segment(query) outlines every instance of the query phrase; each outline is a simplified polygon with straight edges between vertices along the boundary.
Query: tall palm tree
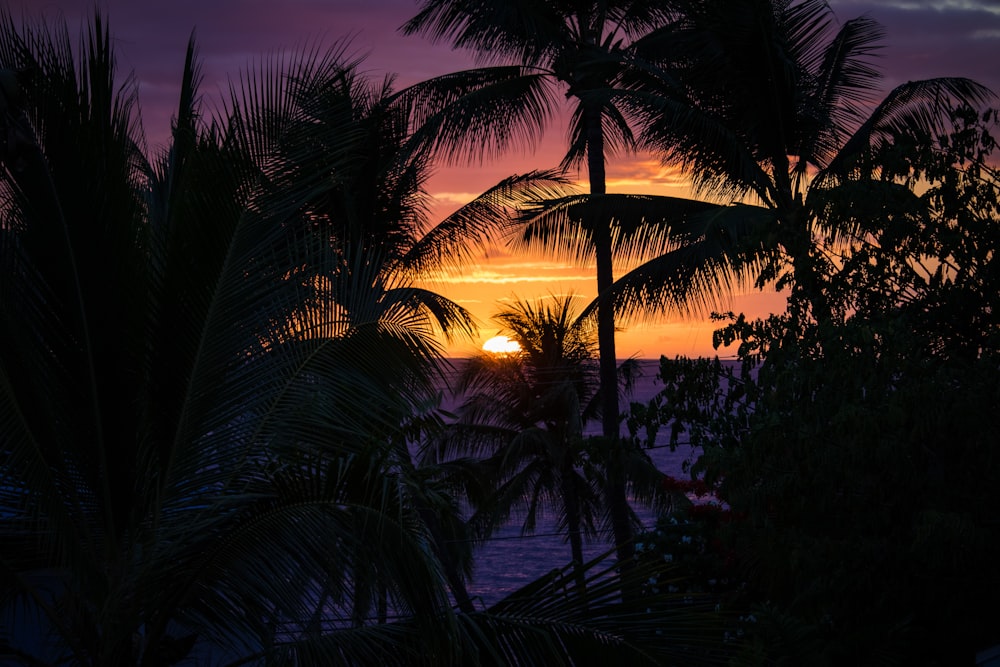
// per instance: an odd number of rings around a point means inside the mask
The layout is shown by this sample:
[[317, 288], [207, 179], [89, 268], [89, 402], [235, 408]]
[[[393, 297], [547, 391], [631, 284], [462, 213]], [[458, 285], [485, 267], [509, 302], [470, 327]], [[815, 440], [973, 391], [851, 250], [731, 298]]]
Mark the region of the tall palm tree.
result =
[[825, 0], [738, 0], [734, 2], [686, 2], [660, 42], [677, 48], [670, 76], [661, 81], [661, 95], [647, 98], [635, 113], [644, 117], [642, 144], [661, 153], [665, 162], [682, 164], [699, 192], [716, 201], [739, 203], [714, 208], [681, 224], [663, 225], [663, 233], [674, 237], [674, 247], [622, 277], [615, 289], [618, 312], [687, 309], [712, 301], [713, 295], [736, 279], [792, 286], [819, 318], [831, 315], [815, 270], [830, 261], [816, 242], [849, 233], [858, 218], [887, 215], [893, 202], [920, 208], [911, 186], [879, 160], [893, 142], [908, 137], [936, 137], [945, 133], [951, 110], [961, 104], [977, 108], [991, 100], [992, 92], [965, 78], [943, 78], [906, 82], [879, 98], [880, 75], [872, 61], [883, 37], [882, 27], [870, 17], [858, 17], [839, 24]]
[[[591, 196], [601, 197], [606, 191], [605, 159], [610, 151], [632, 148], [634, 137], [622, 97], [630, 91], [622, 85], [627, 72], [653, 66], [638, 56], [643, 52], [643, 35], [661, 26], [669, 16], [667, 4], [653, 0], [600, 0], [582, 3], [559, 0], [514, 3], [467, 0], [424, 0], [417, 15], [403, 26], [404, 33], [426, 33], [434, 39], [449, 39], [456, 47], [473, 49], [487, 66], [443, 76], [412, 88], [411, 93], [427, 102], [423, 117], [428, 141], [445, 146], [455, 157], [466, 151], [475, 156], [508, 149], [512, 140], [532, 141], [565, 99], [573, 100], [569, 146], [562, 166], [586, 165]], [[609, 289], [614, 281], [612, 221], [596, 206], [585, 219], [585, 237], [596, 265], [598, 338], [602, 392], [602, 430], [612, 444], [619, 436], [619, 405], [616, 387], [615, 319]], [[621, 561], [630, 562], [633, 553], [624, 480], [614, 474], [610, 480], [614, 531]]]

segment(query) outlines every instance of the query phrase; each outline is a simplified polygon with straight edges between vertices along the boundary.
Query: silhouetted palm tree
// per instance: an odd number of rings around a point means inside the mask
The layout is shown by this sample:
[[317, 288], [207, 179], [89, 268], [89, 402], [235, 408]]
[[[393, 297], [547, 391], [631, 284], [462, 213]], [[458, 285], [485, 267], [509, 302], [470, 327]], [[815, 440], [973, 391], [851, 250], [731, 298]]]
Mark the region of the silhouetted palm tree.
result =
[[[190, 51], [171, 150], [152, 168], [142, 155], [134, 86], [116, 91], [111, 37], [99, 18], [86, 36], [77, 62], [65, 33], [17, 28], [4, 16], [0, 53], [6, 72], [4, 135], [8, 137], [3, 156], [4, 219], [0, 244], [4, 278], [0, 351], [5, 564], [3, 614], [21, 651], [41, 650], [40, 660], [66, 654], [82, 664], [165, 664], [182, 659], [196, 642], [238, 656], [286, 643], [312, 611], [312, 591], [333, 590], [353, 608], [359, 563], [375, 564], [397, 606], [435, 615], [447, 607], [434, 558], [427, 558], [425, 539], [397, 518], [416, 515], [391, 477], [369, 468], [368, 443], [397, 428], [432, 360], [429, 332], [394, 330], [383, 306], [353, 307], [350, 328], [329, 315], [303, 320], [338, 292], [323, 277], [339, 274], [324, 227], [310, 224], [301, 204], [322, 181], [285, 170], [301, 140], [300, 108], [285, 104], [294, 91], [333, 79], [345, 70], [337, 51], [288, 63], [288, 79], [263, 77], [246, 86], [247, 99], [234, 99], [226, 122], [202, 126], [195, 107], [197, 71]], [[360, 646], [345, 634], [339, 650], [349, 656]], [[375, 348], [388, 372], [366, 363]], [[36, 644], [19, 632], [37, 627]], [[350, 149], [352, 136], [344, 133], [338, 147]]]
[[[386, 365], [378, 350], [357, 350], [374, 374], [381, 375], [406, 396], [417, 391], [423, 405], [434, 393], [425, 380], [440, 373], [445, 362], [434, 342], [433, 331], [471, 333], [474, 326], [470, 316], [454, 302], [416, 284], [429, 271], [459, 270], [476, 246], [486, 247], [493, 227], [503, 223], [521, 202], [549, 195], [560, 182], [547, 173], [535, 173], [507, 178], [435, 225], [430, 224], [425, 183], [432, 169], [428, 145], [410, 142], [408, 99], [393, 92], [391, 78], [374, 84], [352, 68], [346, 68], [334, 80], [296, 96], [295, 103], [302, 110], [303, 144], [294, 148], [291, 177], [308, 179], [318, 172], [325, 176], [304, 203], [306, 220], [328, 232], [335, 261], [323, 278], [329, 289], [326, 299], [299, 312], [299, 322], [314, 336], [343, 338], [356, 335], [358, 327], [375, 327], [391, 340], [405, 340], [412, 346], [415, 357], [428, 360], [417, 377], [408, 378], [404, 369]], [[434, 538], [435, 554], [441, 559], [449, 585], [464, 612], [473, 611], [461, 575], [470, 555], [454, 552], [461, 541], [444, 537], [461, 527], [457, 518], [443, 511], [459, 503], [435, 488], [428, 470], [415, 469], [404, 433], [412, 428], [417, 414], [406, 414], [399, 432], [385, 433], [384, 451], [375, 453], [388, 474], [399, 478], [408, 498]], [[355, 581], [372, 581], [371, 594], [380, 595], [376, 572], [360, 577], [354, 574]]]
[[[626, 102], [628, 72], [643, 71], [653, 65], [641, 58], [643, 35], [661, 26], [669, 18], [668, 4], [649, 0], [618, 0], [581, 3], [549, 0], [528, 3], [484, 2], [469, 0], [423, 0], [419, 13], [404, 26], [404, 32], [429, 34], [433, 39], [448, 39], [457, 47], [472, 49], [489, 66], [443, 76], [414, 87], [411, 92], [426, 102], [427, 141], [443, 146], [455, 156], [462, 154], [480, 155], [507, 150], [515, 140], [532, 141], [562, 105], [564, 96], [572, 101], [569, 147], [562, 166], [586, 165], [591, 196], [601, 197], [606, 191], [605, 160], [610, 151], [632, 148], [634, 141]], [[615, 317], [609, 291], [614, 280], [612, 219], [603, 207], [594, 207], [582, 218], [587, 254], [596, 260], [598, 337], [601, 381], [607, 390], [602, 392], [602, 429], [611, 444], [619, 435], [619, 406], [616, 391]], [[615, 476], [610, 480], [614, 530], [621, 560], [628, 563], [633, 555], [624, 480]]]
[[[494, 478], [495, 492], [480, 506], [472, 520], [481, 535], [488, 536], [513, 513], [523, 510], [522, 533], [533, 531], [546, 508], [555, 510], [558, 530], [566, 533], [575, 566], [584, 564], [583, 537], [596, 536], [608, 509], [605, 457], [601, 446], [603, 439], [585, 435], [585, 424], [597, 416], [600, 396], [593, 320], [574, 316], [572, 295], [536, 305], [518, 300], [494, 316], [508, 336], [520, 344], [519, 352], [497, 355], [483, 352], [467, 361], [455, 390], [464, 400], [458, 410], [459, 419], [446, 440], [445, 450], [483, 457], [484, 473]], [[661, 478], [646, 455], [633, 451], [634, 459], [626, 471], [633, 488], [642, 500], [653, 500]], [[629, 359], [618, 371], [624, 391], [630, 390], [637, 364]], [[582, 570], [578, 582], [583, 585]]]
[[543, 504], [557, 508], [558, 528], [568, 535], [573, 561], [578, 567], [583, 564], [582, 533], [595, 535], [595, 518], [600, 515], [602, 493], [593, 469], [586, 471], [586, 450], [583, 432], [583, 407], [595, 395], [598, 384], [593, 359], [596, 352], [593, 336], [586, 333], [587, 322], [574, 322], [569, 297], [551, 307], [539, 306], [537, 310], [529, 303], [517, 302], [494, 317], [504, 325], [504, 332], [521, 345], [521, 353], [500, 356], [484, 353], [469, 360], [457, 388], [467, 397], [459, 413], [465, 422], [498, 428], [507, 440], [492, 457], [502, 481], [494, 502], [502, 519], [512, 508], [523, 504], [527, 507], [522, 531], [533, 531]]
[[986, 88], [961, 77], [906, 82], [879, 98], [880, 75], [873, 63], [884, 31], [871, 17], [854, 18], [840, 25], [824, 0], [735, 0], [734, 2], [685, 2], [662, 43], [678, 49], [669, 77], [662, 80], [660, 99], [648, 97], [644, 106], [643, 144], [661, 153], [665, 162], [683, 165], [698, 191], [715, 201], [739, 203], [714, 209], [684, 224], [663, 225], [662, 231], [676, 239], [674, 248], [622, 277], [615, 288], [618, 312], [683, 310], [712, 302], [716, 293], [737, 281], [794, 286], [821, 317], [828, 307], [813, 268], [830, 261], [816, 242], [851, 231], [855, 219], [892, 216], [891, 206], [920, 208], [915, 192], [883, 160], [893, 141], [943, 135], [952, 109], [960, 105], [979, 107], [993, 96]]

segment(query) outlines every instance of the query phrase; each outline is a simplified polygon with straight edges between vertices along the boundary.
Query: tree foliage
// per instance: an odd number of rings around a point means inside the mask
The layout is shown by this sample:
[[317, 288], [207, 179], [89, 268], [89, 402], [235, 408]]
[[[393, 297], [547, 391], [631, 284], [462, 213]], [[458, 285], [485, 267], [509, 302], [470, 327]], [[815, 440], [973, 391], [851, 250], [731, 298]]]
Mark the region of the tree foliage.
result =
[[[825, 258], [815, 255], [813, 237], [835, 237], [859, 215], [886, 217], [894, 208], [915, 206], [909, 190], [893, 178], [879, 178], [889, 151], [904, 136], [939, 136], [948, 130], [948, 111], [958, 104], [981, 110], [994, 96], [987, 88], [961, 77], [908, 81], [879, 98], [880, 73], [874, 62], [885, 33], [871, 17], [859, 17], [839, 23], [825, 0], [740, 0], [736, 2], [684, 2], [656, 44], [669, 44], [657, 94], [640, 97], [635, 113], [642, 118], [642, 144], [659, 153], [666, 164], [680, 164], [700, 194], [720, 204], [701, 215], [665, 217], [662, 232], [675, 237], [676, 245], [617, 280], [614, 293], [619, 312], [676, 312], [713, 302], [704, 292], [752, 284], [806, 290], [813, 308], [829, 309], [824, 292], [809, 284]], [[829, 215], [831, 201], [839, 202], [842, 211], [855, 208], [854, 215]]]
[[[566, 99], [571, 103], [568, 145], [561, 167], [586, 166], [590, 195], [603, 197], [607, 192], [606, 161], [609, 155], [634, 148], [636, 141], [630, 103], [634, 73], [656, 68], [658, 63], [643, 56], [645, 41], [672, 17], [672, 4], [646, 0], [516, 2], [465, 0], [424, 0], [417, 14], [403, 26], [406, 33], [423, 33], [435, 40], [449, 40], [455, 47], [472, 49], [487, 66], [447, 75], [413, 88], [417, 98], [434, 103], [437, 113], [427, 115], [431, 141], [445, 145], [452, 156], [479, 157], [520, 142], [531, 146]], [[615, 309], [609, 289], [614, 281], [618, 225], [605, 206], [588, 207], [582, 219], [573, 220], [578, 230], [573, 235], [586, 250], [578, 255], [594, 258], [597, 294], [595, 299], [602, 394], [602, 431], [608, 447], [614, 450], [619, 435], [619, 398], [616, 392]], [[625, 480], [618, 476], [619, 465], [611, 467], [611, 510], [616, 543], [623, 564], [632, 561], [632, 536]], [[547, 233], [524, 237], [544, 241]], [[448, 105], [439, 105], [442, 97], [448, 97]]]
[[638, 628], [642, 622], [612, 599], [594, 600], [590, 614], [560, 638], [568, 610], [528, 595], [548, 629], [530, 634], [508, 629], [514, 620], [455, 613], [448, 596], [449, 551], [441, 548], [440, 529], [456, 524], [454, 499], [436, 498], [399, 448], [420, 409], [434, 396], [440, 353], [435, 331], [468, 332], [472, 321], [459, 306], [413, 283], [418, 272], [464, 256], [463, 244], [487, 243], [486, 226], [503, 223], [513, 204], [559, 185], [546, 173], [508, 179], [435, 228], [424, 227], [423, 186], [430, 163], [426, 145], [414, 140], [406, 98], [363, 79], [340, 47], [272, 56], [240, 76], [217, 117], [200, 115], [195, 48], [189, 45], [170, 145], [147, 158], [134, 81], [117, 73], [111, 32], [97, 13], [74, 51], [67, 28], [17, 24], [4, 12], [0, 18], [0, 464], [0, 657], [16, 664], [169, 665], [196, 657], [222, 664], [496, 664], [515, 654], [556, 661], [596, 646], [632, 646], [633, 636], [604, 627], [615, 617]]
[[[518, 352], [500, 355], [482, 353], [466, 361], [454, 390], [463, 401], [457, 410], [457, 419], [444, 439], [438, 444], [437, 453], [474, 455], [482, 462], [482, 476], [495, 488], [471, 519], [486, 536], [513, 514], [523, 517], [523, 532], [534, 531], [539, 517], [547, 511], [556, 513], [558, 529], [567, 534], [575, 564], [583, 565], [583, 541], [606, 531], [608, 524], [607, 477], [601, 439], [585, 434], [585, 426], [600, 417], [600, 385], [597, 375], [594, 321], [574, 315], [572, 295], [536, 303], [518, 301], [494, 316], [506, 333], [521, 346]], [[648, 458], [635, 451], [630, 480], [643, 500], [652, 500], [644, 483], [658, 476]], [[634, 361], [623, 362], [619, 377], [623, 390], [629, 391], [636, 370]]]
[[666, 390], [650, 412], [637, 412], [637, 420], [671, 424], [675, 443], [687, 438], [704, 451], [693, 470], [739, 518], [718, 533], [739, 556], [742, 575], [757, 622], [743, 656], [752, 665], [782, 658], [813, 663], [951, 664], [995, 643], [997, 582], [993, 565], [1000, 554], [998, 468], [992, 419], [998, 407], [995, 249], [998, 243], [1000, 182], [993, 166], [995, 114], [959, 106], [950, 116], [949, 129], [941, 134], [902, 134], [879, 151], [879, 184], [896, 183], [906, 190], [900, 200], [858, 210], [853, 198], [828, 197], [825, 211], [840, 234], [817, 241], [814, 289], [821, 290], [831, 307], [826, 317], [817, 317], [808, 294], [792, 293], [786, 313], [751, 322], [736, 316], [717, 334], [719, 342], [738, 342], [741, 363], [707, 368], [703, 362], [662, 362]]

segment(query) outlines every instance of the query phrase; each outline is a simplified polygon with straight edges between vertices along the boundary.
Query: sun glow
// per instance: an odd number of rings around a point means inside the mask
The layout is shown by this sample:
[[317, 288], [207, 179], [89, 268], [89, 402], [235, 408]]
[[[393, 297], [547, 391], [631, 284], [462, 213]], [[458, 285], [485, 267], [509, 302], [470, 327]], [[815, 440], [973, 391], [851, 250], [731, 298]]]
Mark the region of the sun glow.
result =
[[490, 353], [499, 355], [512, 354], [520, 351], [521, 347], [518, 342], [509, 338], [501, 335], [491, 338], [483, 343], [483, 350]]

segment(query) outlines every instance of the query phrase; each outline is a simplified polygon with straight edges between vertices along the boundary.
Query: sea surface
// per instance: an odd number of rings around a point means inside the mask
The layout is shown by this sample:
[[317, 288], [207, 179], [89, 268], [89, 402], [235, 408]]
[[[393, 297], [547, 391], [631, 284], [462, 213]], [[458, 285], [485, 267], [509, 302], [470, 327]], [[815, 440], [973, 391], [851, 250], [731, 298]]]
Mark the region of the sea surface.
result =
[[[540, 520], [533, 534], [522, 535], [519, 521], [506, 526], [475, 553], [475, 572], [469, 587], [470, 594], [475, 600], [478, 608], [485, 608], [521, 587], [556, 569], [561, 568], [571, 561], [569, 543], [556, 531], [555, 517], [551, 515]], [[667, 445], [670, 430], [662, 428], [654, 445], [649, 451], [650, 456], [661, 472], [677, 476], [684, 475], [684, 462], [693, 458], [697, 454], [690, 447], [682, 446], [672, 452]], [[663, 387], [656, 377], [660, 360], [640, 360], [642, 374], [631, 396], [622, 401], [623, 409], [627, 401], [646, 402]], [[585, 558], [593, 558], [609, 550], [612, 545], [602, 542], [591, 542], [584, 545]], [[656, 517], [649, 511], [636, 506], [636, 511], [646, 527], [652, 527]], [[600, 431], [600, 423], [594, 423], [585, 430], [586, 434], [597, 435]]]

